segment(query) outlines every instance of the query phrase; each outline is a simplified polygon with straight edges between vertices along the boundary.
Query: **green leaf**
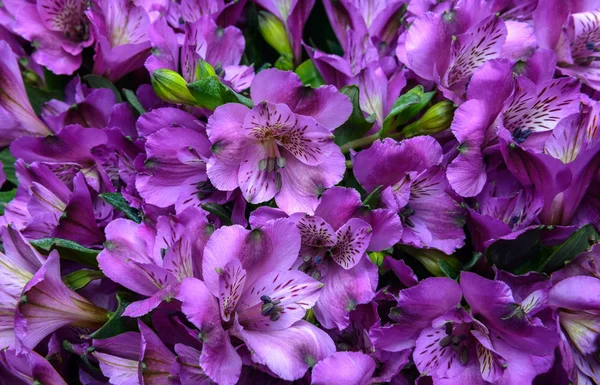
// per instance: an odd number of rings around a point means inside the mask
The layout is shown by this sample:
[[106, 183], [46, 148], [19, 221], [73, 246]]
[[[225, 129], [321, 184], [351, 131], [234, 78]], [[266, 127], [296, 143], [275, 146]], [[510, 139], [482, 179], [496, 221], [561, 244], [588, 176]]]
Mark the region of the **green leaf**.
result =
[[253, 103], [251, 99], [247, 98], [242, 95], [237, 93], [227, 86], [222, 83], [217, 76], [211, 76], [186, 85], [196, 101], [196, 106], [206, 108], [213, 110], [219, 106], [228, 103], [240, 103], [248, 107], [253, 107]]
[[90, 270], [82, 269], [63, 276], [63, 280], [67, 285], [67, 286], [73, 290], [78, 290], [86, 286], [94, 280], [99, 279], [105, 277], [101, 271], [97, 270]]
[[74, 261], [88, 266], [99, 267], [96, 258], [100, 251], [87, 248], [75, 242], [59, 238], [45, 238], [41, 239], [29, 241], [33, 246], [42, 251], [49, 252], [56, 249], [59, 253], [61, 258]]
[[18, 186], [18, 180], [16, 176], [15, 165], [15, 158], [11, 154], [8, 147], [0, 151], [0, 160], [2, 163], [2, 168], [7, 180]]
[[382, 137], [387, 137], [395, 129], [416, 116], [429, 102], [435, 94], [434, 92], [425, 93], [422, 86], [417, 86], [400, 96], [393, 104], [389, 114], [385, 119], [380, 133]]
[[136, 95], [134, 92], [128, 89], [123, 89], [123, 95], [124, 93], [126, 99], [139, 115], [146, 113], [145, 109], [141, 104]]
[[133, 318], [125, 317], [121, 316], [127, 307], [132, 301], [132, 299], [130, 295], [126, 293], [117, 293], [118, 306], [115, 312], [111, 313], [107, 322], [99, 329], [88, 336], [92, 339], [106, 339], [135, 329], [135, 322]]
[[341, 87], [340, 92], [348, 96], [353, 105], [353, 109], [351, 114], [347, 121], [335, 130], [335, 138], [334, 140], [337, 145], [342, 145], [353, 140], [363, 137], [372, 127], [375, 121], [375, 116], [373, 115], [365, 118], [364, 114], [360, 107], [360, 91], [358, 87], [354, 85]]
[[26, 93], [34, 111], [37, 115], [41, 114], [42, 106], [49, 101], [53, 99], [62, 99], [62, 93], [59, 91], [49, 91], [42, 89], [26, 84], [25, 87]]
[[7, 204], [15, 197], [17, 189], [13, 189], [9, 191], [0, 191], [0, 215], [4, 215], [4, 211]]
[[226, 226], [232, 225], [231, 215], [228, 209], [222, 205], [214, 203], [206, 203], [201, 205], [201, 208], [210, 213], [215, 215], [222, 221], [223, 225], [228, 225]]
[[380, 185], [375, 188], [363, 201], [363, 205], [368, 207], [372, 210], [377, 208], [377, 206], [383, 185]]
[[472, 269], [482, 257], [484, 255], [480, 252], [473, 252], [471, 258], [463, 264], [462, 269], [464, 271], [468, 271]]
[[562, 244], [558, 246], [546, 249], [547, 253], [543, 253], [548, 256], [535, 268], [536, 271], [550, 273], [562, 268], [565, 264], [586, 251], [593, 245], [599, 242], [600, 237], [598, 233], [590, 223], [575, 232]]
[[502, 270], [513, 271], [518, 267], [527, 262], [532, 260], [538, 256], [542, 250], [540, 241], [541, 227], [539, 227], [520, 234], [515, 240], [506, 240], [500, 239], [490, 245], [487, 250], [486, 255], [487, 261], [491, 264], [495, 265]]
[[130, 206], [120, 193], [103, 193], [98, 196], [112, 206], [123, 213], [128, 218], [136, 222], [141, 224], [142, 218], [138, 210]]
[[452, 256], [447, 257], [449, 258], [443, 259], [438, 259], [437, 262], [440, 269], [443, 274], [448, 277], [454, 279], [458, 277], [460, 273], [461, 264], [459, 260]]
[[297, 67], [295, 71], [298, 75], [304, 85], [309, 85], [314, 88], [318, 87], [325, 84], [325, 82], [314, 64], [313, 60], [308, 59], [302, 63]]
[[119, 103], [123, 102], [121, 95], [115, 85], [107, 79], [103, 77], [98, 75], [91, 74], [83, 77], [84, 80], [93, 88], [106, 88], [110, 89], [114, 92], [117, 102]]

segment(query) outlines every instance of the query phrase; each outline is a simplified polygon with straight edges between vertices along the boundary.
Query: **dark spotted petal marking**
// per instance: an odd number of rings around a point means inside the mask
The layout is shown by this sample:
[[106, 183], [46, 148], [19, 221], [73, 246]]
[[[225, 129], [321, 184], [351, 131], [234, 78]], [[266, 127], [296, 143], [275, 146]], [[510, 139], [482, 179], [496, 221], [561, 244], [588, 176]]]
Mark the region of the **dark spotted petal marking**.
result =
[[415, 364], [421, 373], [425, 373], [437, 378], [449, 378], [454, 377], [463, 371], [465, 367], [461, 362], [460, 357], [460, 349], [455, 348], [450, 336], [446, 332], [443, 328], [429, 328], [423, 330], [416, 342], [413, 358]]
[[371, 238], [372, 228], [368, 223], [360, 219], [352, 218], [337, 231], [337, 244], [331, 250], [332, 257], [336, 263], [345, 269], [349, 269], [357, 264], [366, 251]]
[[[244, 291], [243, 296], [238, 305], [237, 313], [239, 321], [245, 328], [253, 330], [278, 330], [285, 329], [304, 317], [306, 311], [314, 305], [319, 296], [319, 291], [324, 285], [320, 282], [297, 270], [270, 273], [258, 279], [251, 287]], [[271, 313], [266, 310], [265, 302], [271, 304], [279, 314], [275, 320], [271, 317]]]
[[588, 61], [592, 61], [596, 57], [600, 57], [600, 52], [596, 49], [600, 47], [600, 9], [588, 12], [573, 14], [570, 25], [570, 42], [571, 55], [576, 64], [586, 65]]
[[331, 154], [333, 143], [333, 137], [330, 132], [313, 118], [299, 115], [297, 118], [296, 125], [283, 135], [279, 141], [282, 146], [302, 162], [308, 165], [316, 165], [320, 164]]
[[513, 133], [517, 130], [522, 133], [527, 132], [541, 132], [554, 129], [561, 119], [577, 111], [579, 102], [579, 83], [574, 79], [567, 78], [557, 79], [545, 82], [536, 87], [528, 79], [519, 78], [517, 90], [513, 99], [503, 114], [504, 127]]
[[232, 314], [236, 307], [240, 299], [244, 289], [246, 277], [246, 270], [243, 269], [239, 260], [235, 259], [228, 263], [224, 269], [219, 271], [219, 299], [221, 311], [221, 315], [224, 321], [229, 321]]
[[[494, 351], [492, 343], [489, 334], [482, 330], [472, 330], [471, 332], [477, 341], [475, 344], [475, 351], [479, 364], [480, 371], [484, 380], [493, 383], [502, 377], [505, 369], [506, 361], [496, 353]], [[475, 324], [476, 328], [478, 329], [476, 324]]]
[[64, 33], [67, 38], [75, 40], [86, 40], [89, 36], [89, 24], [84, 12], [86, 8], [86, 1], [82, 0], [39, 0], [37, 3], [39, 13], [46, 27], [52, 30]]
[[335, 232], [331, 226], [320, 217], [306, 215], [299, 220], [297, 225], [301, 234], [302, 244], [317, 247], [331, 247], [335, 245], [337, 241], [337, 237]]
[[243, 126], [246, 136], [261, 141], [266, 141], [278, 139], [292, 129], [296, 124], [296, 117], [286, 105], [282, 104], [275, 104], [267, 102], [262, 102], [253, 107], [244, 120]]
[[471, 28], [470, 30], [459, 36], [453, 44], [451, 64], [446, 74], [446, 84], [448, 88], [452, 88], [466, 85], [470, 77], [477, 68], [487, 61], [497, 57], [499, 54], [506, 38], [507, 31], [503, 21], [498, 17], [494, 16], [490, 16]]

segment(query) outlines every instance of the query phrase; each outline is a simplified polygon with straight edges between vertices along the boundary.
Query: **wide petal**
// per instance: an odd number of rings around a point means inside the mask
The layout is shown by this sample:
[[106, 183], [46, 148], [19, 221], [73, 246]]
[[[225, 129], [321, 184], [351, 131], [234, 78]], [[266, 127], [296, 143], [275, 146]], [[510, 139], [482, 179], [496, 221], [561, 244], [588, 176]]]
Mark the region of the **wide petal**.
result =
[[339, 93], [334, 86], [324, 86], [314, 89], [304, 87], [299, 77], [294, 72], [269, 69], [260, 72], [255, 76], [250, 89], [250, 93], [255, 104], [265, 101], [273, 103], [281, 103], [287, 105], [294, 113], [312, 117], [323, 126], [332, 131], [346, 121], [351, 114], [352, 106], [348, 97]]
[[236, 331], [249, 349], [255, 353], [251, 357], [254, 362], [267, 366], [271, 371], [284, 380], [292, 381], [301, 378], [310, 367], [335, 352], [335, 345], [331, 339], [324, 331], [305, 321], [301, 320], [287, 329], [274, 331], [258, 331], [246, 330], [237, 324]]
[[414, 21], [407, 33], [405, 46], [406, 54], [408, 61], [408, 67], [423, 79], [430, 80], [435, 80], [435, 71], [442, 74], [448, 66], [450, 55], [450, 47], [452, 39], [451, 34], [444, 24], [441, 16], [433, 13], [426, 13]]
[[355, 266], [349, 269], [345, 269], [334, 263], [329, 263], [329, 268], [324, 278], [324, 285], [319, 300], [314, 308], [315, 316], [324, 327], [330, 329], [336, 328], [342, 330], [349, 326], [349, 316], [350, 312], [356, 309], [358, 305], [369, 303], [375, 296], [378, 280], [377, 268], [368, 258], [362, 258]]
[[315, 210], [315, 215], [326, 221], [336, 231], [346, 223], [350, 218], [354, 217], [358, 210], [362, 205], [360, 194], [355, 189], [337, 186], [326, 190], [321, 196], [321, 200], [318, 206]]
[[366, 222], [361, 219], [356, 218], [352, 218], [337, 231], [337, 243], [331, 250], [332, 259], [339, 265], [346, 269], [348, 269], [356, 265], [363, 256], [367, 249], [370, 241], [372, 230], [371, 226]]
[[375, 370], [375, 361], [369, 356], [360, 352], [337, 352], [316, 364], [312, 372], [312, 385], [367, 385], [372, 377]]
[[[323, 284], [304, 273], [299, 271], [289, 271], [270, 273], [260, 278], [251, 286], [246, 287], [237, 306], [237, 314], [239, 323], [247, 330], [281, 330], [287, 328], [304, 317], [307, 310], [313, 307], [319, 297]], [[267, 303], [273, 303], [273, 309], [265, 312], [262, 307]]]

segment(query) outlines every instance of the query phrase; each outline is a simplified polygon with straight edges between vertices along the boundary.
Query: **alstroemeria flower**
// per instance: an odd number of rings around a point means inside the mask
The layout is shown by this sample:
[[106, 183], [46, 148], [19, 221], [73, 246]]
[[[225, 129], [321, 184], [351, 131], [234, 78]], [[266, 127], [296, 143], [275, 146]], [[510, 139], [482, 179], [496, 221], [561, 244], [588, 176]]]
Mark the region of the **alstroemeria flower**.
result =
[[96, 51], [93, 72], [104, 76], [113, 82], [118, 80], [128, 73], [142, 67], [150, 52], [150, 42], [148, 38], [148, 29], [150, 22], [148, 15], [144, 9], [136, 5], [136, 3], [128, 0], [94, 0], [86, 13], [91, 22], [96, 43], [95, 47]]
[[0, 40], [0, 54], [3, 59], [0, 64], [0, 118], [2, 121], [0, 128], [0, 145], [5, 146], [10, 144], [13, 140], [23, 136], [45, 136], [53, 132], [38, 118], [33, 109], [27, 95], [16, 56], [7, 42]]
[[13, 349], [4, 349], [0, 350], [0, 372], [3, 376], [3, 381], [10, 381], [6, 384], [15, 385], [28, 385], [37, 383], [42, 384], [67, 385], [67, 383], [50, 363], [48, 360], [33, 350], [22, 348], [20, 353]]
[[193, 23], [187, 23], [183, 26], [184, 32], [183, 39], [179, 38], [175, 32], [165, 22], [160, 20], [153, 23], [149, 30], [149, 37], [153, 48], [151, 57], [147, 60], [145, 66], [151, 74], [155, 69], [166, 68], [177, 71], [181, 65], [183, 76], [188, 83], [197, 80], [196, 72], [199, 59], [201, 58], [214, 67], [217, 74], [236, 91], [240, 91], [249, 87], [254, 76], [253, 66], [240, 65], [245, 46], [245, 39], [240, 30], [233, 26], [221, 28], [209, 16], [203, 16]]
[[347, 51], [351, 43], [347, 38], [347, 31], [352, 30], [366, 35], [378, 46], [381, 55], [389, 55], [389, 51], [397, 39], [402, 21], [401, 17], [402, 13], [401, 8], [404, 2], [399, 0], [366, 2], [354, 0], [343, 0], [338, 2], [330, 0], [325, 0], [323, 3], [330, 22], [338, 40], [344, 51]]
[[286, 219], [276, 219], [260, 229], [247, 230], [239, 226], [222, 227], [213, 234], [205, 249], [202, 265], [203, 281], [193, 278], [184, 279], [177, 297], [182, 303], [182, 311], [199, 330], [203, 345], [198, 364], [214, 382], [227, 385], [237, 383], [242, 367], [242, 359], [232, 344], [231, 335], [243, 341], [249, 351], [254, 352], [250, 357], [253, 362], [263, 365], [282, 379], [293, 380], [302, 377], [308, 368], [335, 351], [334, 343], [324, 332], [302, 319], [306, 311], [313, 306], [319, 297], [323, 284], [300, 271], [289, 271], [300, 250], [300, 235], [293, 221]]
[[21, 298], [22, 292], [27, 284], [44, 263], [45, 259], [29, 244], [21, 234], [11, 226], [0, 228], [0, 233], [2, 237], [2, 243], [4, 247], [4, 253], [0, 253], [0, 277], [2, 277], [2, 286], [0, 290], [0, 348], [14, 347], [15, 338], [14, 319], [16, 308]]
[[46, 337], [62, 327], [69, 326], [92, 330], [99, 328], [108, 320], [108, 310], [97, 306], [81, 295], [68, 288], [62, 280], [58, 253], [54, 250], [44, 263], [27, 284], [24, 288], [17, 309], [15, 317], [15, 335], [19, 344], [28, 348], [33, 348]]
[[461, 196], [470, 197], [480, 193], [486, 181], [484, 157], [497, 152], [498, 134], [500, 130], [507, 130], [515, 142], [526, 148], [541, 152], [545, 141], [562, 118], [578, 111], [579, 105], [579, 85], [571, 79], [563, 78], [544, 81], [537, 85], [523, 76], [519, 76], [514, 83], [511, 63], [505, 60], [492, 60], [478, 69], [470, 80], [467, 93], [467, 101], [456, 110], [451, 130], [459, 142], [458, 155], [448, 167], [448, 179], [453, 189]]
[[88, 4], [85, 0], [41, 0], [30, 2], [13, 1], [9, 0], [3, 4], [15, 20], [13, 27], [14, 32], [31, 42], [36, 49], [32, 57], [36, 62], [48, 68], [58, 74], [71, 74], [79, 68], [82, 62], [81, 54], [84, 48], [90, 46], [94, 41], [90, 28], [90, 22], [85, 14]]
[[445, 176], [445, 169], [441, 166], [442, 156], [442, 148], [433, 137], [421, 136], [399, 142], [389, 139], [374, 142], [369, 149], [360, 152], [355, 156], [354, 174], [361, 185], [368, 191], [372, 191], [379, 186], [383, 186], [380, 203], [383, 207], [395, 211], [402, 218], [404, 227], [401, 242], [421, 248], [425, 247], [436, 248], [448, 254], [464, 244], [465, 235], [462, 229], [464, 222], [463, 215], [458, 204], [451, 195], [446, 192], [449, 186]]
[[397, 56], [400, 61], [407, 60], [404, 64], [422, 78], [428, 80], [436, 82], [446, 97], [458, 103], [464, 100], [467, 85], [471, 76], [477, 68], [487, 61], [499, 57], [507, 35], [507, 31], [504, 21], [497, 16], [490, 13], [486, 15], [485, 11], [476, 7], [471, 7], [463, 2], [464, 8], [458, 7], [442, 14], [426, 13], [415, 20], [406, 33], [404, 45], [398, 45]]
[[105, 248], [98, 256], [99, 267], [110, 279], [139, 294], [149, 298], [132, 303], [125, 311], [125, 315], [138, 317], [148, 313], [165, 301], [169, 301], [176, 295], [179, 283], [188, 277], [202, 277], [202, 258], [204, 246], [214, 230], [214, 226], [209, 224], [204, 211], [196, 208], [190, 208], [175, 216], [162, 216], [157, 219], [156, 230], [145, 224], [140, 224], [124, 219], [116, 219], [107, 226]]
[[[500, 141], [502, 154], [508, 167], [521, 184], [534, 186], [536, 194], [543, 198], [543, 209], [540, 215], [540, 220], [543, 224], [568, 226], [572, 224], [588, 189], [592, 183], [597, 170], [600, 165], [600, 135], [598, 135], [597, 122], [600, 117], [600, 109], [596, 102], [590, 105], [582, 105], [582, 112], [565, 117], [559, 122], [549, 138], [543, 142], [543, 153], [522, 148], [509, 137], [507, 131], [501, 131]], [[538, 170], [534, 173], [530, 172], [533, 168]]]
[[218, 107], [208, 121], [207, 132], [212, 145], [213, 156], [209, 160], [207, 172], [211, 183], [220, 190], [231, 191], [240, 187], [245, 198], [252, 203], [262, 203], [274, 198], [280, 208], [289, 214], [300, 211], [312, 213], [318, 202], [318, 196], [323, 190], [341, 181], [345, 168], [344, 159], [339, 148], [334, 144], [331, 132], [348, 118], [352, 107], [347, 96], [339, 94], [333, 86], [325, 86], [314, 89], [304, 87], [297, 74], [271, 69], [260, 72], [251, 83], [251, 95], [256, 107], [250, 109], [240, 104], [231, 103]]
[[596, 90], [600, 89], [600, 71], [598, 47], [600, 43], [600, 29], [598, 4], [592, 2], [550, 0], [539, 3], [533, 15], [534, 27], [540, 47], [555, 51], [557, 58], [557, 68], [562, 74], [580, 79], [585, 83]]
[[466, 207], [468, 211], [467, 224], [469, 228], [475, 250], [483, 253], [490, 244], [499, 239], [513, 239], [524, 232], [536, 226], [538, 216], [543, 207], [543, 198], [538, 194], [534, 194], [534, 186], [523, 187], [515, 177], [506, 167], [501, 157], [497, 155], [488, 158], [489, 164], [486, 171], [486, 178], [487, 182], [480, 193], [473, 199], [473, 203]]
[[[402, 228], [399, 217], [392, 211], [384, 209], [370, 210], [362, 205], [359, 193], [352, 189], [335, 187], [325, 191], [313, 217], [299, 212], [289, 217], [296, 223], [302, 238], [302, 245], [295, 267], [316, 279], [321, 280], [325, 285], [314, 308], [315, 316], [324, 327], [343, 329], [349, 325], [349, 313], [361, 304], [366, 304], [374, 298], [377, 284], [376, 267], [365, 256], [366, 251], [379, 251], [391, 247], [400, 239]], [[270, 220], [287, 216], [282, 211], [265, 207], [257, 210], [251, 215], [250, 221], [253, 226], [262, 226]]]
[[580, 384], [592, 384], [600, 380], [600, 360], [597, 353], [600, 339], [600, 301], [598, 295], [600, 291], [600, 256], [597, 245], [591, 252], [582, 255], [568, 264], [564, 269], [553, 274], [552, 279], [555, 285], [550, 291], [548, 298], [549, 305], [556, 312], [557, 322], [561, 332], [561, 352], [564, 366], [571, 380]]

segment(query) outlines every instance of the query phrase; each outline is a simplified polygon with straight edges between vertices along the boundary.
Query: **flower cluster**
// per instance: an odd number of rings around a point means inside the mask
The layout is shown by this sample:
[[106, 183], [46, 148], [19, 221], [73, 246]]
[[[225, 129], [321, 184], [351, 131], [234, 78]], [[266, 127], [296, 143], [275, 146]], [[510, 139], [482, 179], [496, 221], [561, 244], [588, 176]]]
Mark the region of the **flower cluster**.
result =
[[600, 0], [3, 0], [0, 9], [0, 383], [14, 385], [230, 385], [277, 384], [322, 385], [585, 385], [600, 384], [600, 155]]

